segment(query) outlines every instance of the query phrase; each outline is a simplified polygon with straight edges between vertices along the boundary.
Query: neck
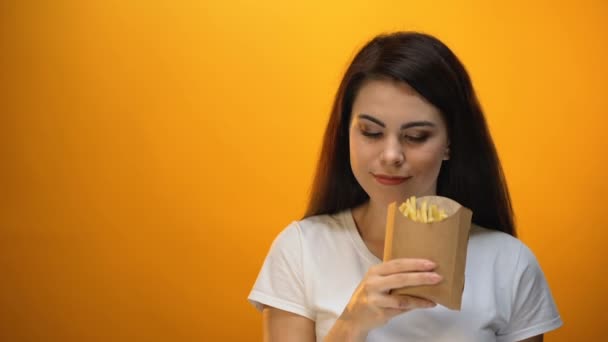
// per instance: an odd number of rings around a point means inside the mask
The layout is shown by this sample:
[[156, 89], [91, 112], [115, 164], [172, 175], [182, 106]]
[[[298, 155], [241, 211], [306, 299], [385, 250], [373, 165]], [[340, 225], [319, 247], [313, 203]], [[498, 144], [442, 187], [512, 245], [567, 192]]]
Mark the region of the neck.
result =
[[352, 210], [354, 219], [360, 234], [363, 240], [376, 243], [384, 243], [387, 211], [388, 205], [375, 202], [370, 200], [364, 204]]

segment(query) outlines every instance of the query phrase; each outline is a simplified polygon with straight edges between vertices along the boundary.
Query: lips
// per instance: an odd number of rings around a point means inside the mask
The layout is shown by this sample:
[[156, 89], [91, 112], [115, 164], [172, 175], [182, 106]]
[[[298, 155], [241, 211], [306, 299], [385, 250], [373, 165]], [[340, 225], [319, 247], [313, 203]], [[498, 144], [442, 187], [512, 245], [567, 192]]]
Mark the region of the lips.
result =
[[375, 174], [373, 175], [377, 182], [384, 185], [397, 185], [401, 184], [407, 180], [412, 177], [405, 177], [395, 176], [381, 175]]

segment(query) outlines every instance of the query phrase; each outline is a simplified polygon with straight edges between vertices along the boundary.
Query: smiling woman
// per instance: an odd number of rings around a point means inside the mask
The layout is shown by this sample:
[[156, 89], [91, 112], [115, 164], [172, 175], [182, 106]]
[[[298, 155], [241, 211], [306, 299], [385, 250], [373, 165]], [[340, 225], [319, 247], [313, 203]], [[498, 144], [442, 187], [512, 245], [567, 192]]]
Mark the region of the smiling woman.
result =
[[351, 166], [356, 180], [370, 197], [377, 199], [382, 206], [386, 207], [393, 201], [401, 202], [413, 195], [420, 196], [436, 194], [437, 180], [442, 161], [448, 159], [448, 141], [446, 125], [438, 110], [419, 95], [404, 82], [393, 80], [370, 80], [363, 84], [353, 105], [353, 117], [349, 137]]
[[[249, 297], [250, 302], [264, 312], [265, 341], [541, 341], [544, 333], [558, 328], [562, 323], [543, 273], [534, 255], [515, 235], [510, 199], [498, 157], [480, 106], [465, 68], [447, 46], [433, 36], [412, 32], [398, 32], [374, 38], [357, 54], [345, 74], [337, 94], [327, 128], [308, 211], [304, 218], [289, 225], [275, 240]], [[392, 289], [438, 284], [443, 280], [436, 270], [442, 266], [429, 259], [398, 259], [382, 262], [387, 208], [390, 202], [402, 202], [409, 196], [439, 195], [451, 198], [473, 211], [465, 271], [466, 282], [460, 311], [452, 311], [427, 299], [391, 294]]]

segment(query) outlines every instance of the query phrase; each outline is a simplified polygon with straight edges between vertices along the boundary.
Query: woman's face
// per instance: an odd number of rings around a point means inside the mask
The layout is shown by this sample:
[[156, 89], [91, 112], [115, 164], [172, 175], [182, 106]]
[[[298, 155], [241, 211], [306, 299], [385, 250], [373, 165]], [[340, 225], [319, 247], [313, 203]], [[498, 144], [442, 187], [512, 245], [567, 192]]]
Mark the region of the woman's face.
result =
[[389, 80], [367, 80], [361, 87], [353, 104], [349, 134], [351, 167], [355, 177], [372, 201], [387, 205], [394, 201], [400, 202], [413, 195], [418, 196], [435, 195], [438, 176], [442, 162], [449, 158], [447, 129], [439, 111], [404, 82]]

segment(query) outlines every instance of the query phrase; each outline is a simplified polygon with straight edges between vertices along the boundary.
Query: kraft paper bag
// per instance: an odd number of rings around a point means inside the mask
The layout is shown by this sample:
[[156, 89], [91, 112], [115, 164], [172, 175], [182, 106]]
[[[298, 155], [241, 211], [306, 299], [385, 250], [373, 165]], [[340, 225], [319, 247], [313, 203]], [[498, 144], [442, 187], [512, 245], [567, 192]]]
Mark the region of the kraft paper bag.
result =
[[435, 271], [443, 277], [441, 283], [434, 285], [428, 285], [395, 289], [391, 293], [425, 298], [453, 310], [460, 310], [462, 295], [464, 288], [466, 258], [469, 234], [471, 226], [472, 211], [449, 198], [438, 196], [427, 196], [416, 199], [418, 206], [426, 200], [428, 205], [435, 204], [439, 208], [444, 210], [448, 217], [438, 222], [427, 223], [414, 221], [404, 216], [398, 209], [400, 203], [393, 202], [388, 206], [384, 256], [384, 261], [399, 258], [418, 258], [429, 259], [437, 264]]

